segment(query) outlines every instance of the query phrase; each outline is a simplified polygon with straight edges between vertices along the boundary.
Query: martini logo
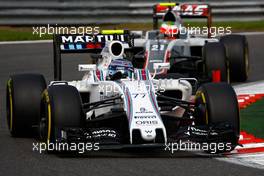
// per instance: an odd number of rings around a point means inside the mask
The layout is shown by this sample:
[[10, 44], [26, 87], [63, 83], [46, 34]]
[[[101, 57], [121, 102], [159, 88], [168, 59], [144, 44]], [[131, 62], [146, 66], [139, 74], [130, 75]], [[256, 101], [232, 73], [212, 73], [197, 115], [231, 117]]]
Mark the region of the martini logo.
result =
[[98, 34], [100, 35], [69, 35], [61, 36], [61, 43], [82, 43], [99, 42], [99, 43], [103, 42], [117, 40], [123, 42], [125, 42], [125, 36], [123, 35], [102, 35]]

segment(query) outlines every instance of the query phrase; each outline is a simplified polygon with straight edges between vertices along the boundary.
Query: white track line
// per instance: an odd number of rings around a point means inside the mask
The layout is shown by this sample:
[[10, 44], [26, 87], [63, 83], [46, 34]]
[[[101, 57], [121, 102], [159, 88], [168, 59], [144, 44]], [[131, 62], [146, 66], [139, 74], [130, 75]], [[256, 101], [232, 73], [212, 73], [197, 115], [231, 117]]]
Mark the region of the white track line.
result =
[[264, 32], [243, 32], [239, 33], [233, 33], [236, 34], [249, 35], [264, 35]]
[[264, 143], [249, 143], [247, 144], [243, 144], [243, 147], [239, 146], [238, 146], [234, 149], [244, 149], [257, 148], [264, 147]]
[[252, 154], [248, 154], [241, 157], [241, 155], [237, 156], [228, 157], [222, 158], [215, 158], [218, 160], [227, 162], [235, 164], [242, 165], [249, 167], [257, 168], [260, 169], [264, 169], [264, 154], [256, 154], [258, 155]]
[[264, 169], [264, 153], [257, 153], [255, 154], [247, 154], [233, 155], [223, 158], [215, 158], [218, 160], [232, 163], [240, 165], [242, 165], [246, 166], [260, 169]]
[[235, 91], [238, 95], [241, 94], [263, 94], [264, 92], [264, 82], [263, 80], [261, 81], [253, 82], [241, 84], [233, 86], [235, 90]]

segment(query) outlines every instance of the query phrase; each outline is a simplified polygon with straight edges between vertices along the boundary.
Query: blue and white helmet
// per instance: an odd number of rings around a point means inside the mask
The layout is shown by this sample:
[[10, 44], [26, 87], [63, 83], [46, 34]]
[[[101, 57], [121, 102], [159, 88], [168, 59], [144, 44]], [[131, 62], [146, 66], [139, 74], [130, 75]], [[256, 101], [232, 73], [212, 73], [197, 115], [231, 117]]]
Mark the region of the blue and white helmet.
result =
[[126, 77], [132, 78], [132, 73], [133, 75], [134, 69], [132, 63], [130, 61], [123, 59], [117, 59], [113, 60], [110, 64], [108, 68], [108, 75], [111, 80], [115, 74], [119, 72], [123, 75], [122, 76], [121, 78], [128, 78]]

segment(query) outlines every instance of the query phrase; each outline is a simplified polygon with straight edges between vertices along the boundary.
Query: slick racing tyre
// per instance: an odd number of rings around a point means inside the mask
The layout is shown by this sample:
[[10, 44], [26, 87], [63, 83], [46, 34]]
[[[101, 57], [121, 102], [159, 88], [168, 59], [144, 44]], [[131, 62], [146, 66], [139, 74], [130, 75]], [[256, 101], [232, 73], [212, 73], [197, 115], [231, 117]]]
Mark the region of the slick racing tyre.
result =
[[221, 82], [229, 82], [229, 78], [226, 55], [225, 48], [223, 44], [218, 42], [208, 42], [210, 43], [206, 43], [203, 48], [203, 58], [205, 65], [205, 71], [211, 80], [213, 77], [213, 71], [220, 71], [221, 78]]
[[[217, 127], [221, 124], [225, 126], [228, 125], [228, 136], [224, 135], [223, 139], [218, 139], [217, 142], [218, 143], [226, 144], [223, 150], [218, 150], [217, 153], [219, 153], [233, 150], [238, 143], [240, 131], [239, 113], [239, 109], [236, 95], [233, 89], [229, 84], [225, 83], [206, 83], [201, 86], [198, 90], [196, 94], [195, 99], [197, 109], [195, 125], [213, 126]], [[228, 143], [229, 147], [226, 147]], [[207, 152], [211, 152], [210, 150]]]
[[82, 106], [81, 99], [80, 95], [78, 91], [75, 87], [67, 85], [53, 85], [47, 88], [43, 93], [42, 106], [42, 118], [40, 124], [40, 136], [42, 141], [49, 143], [56, 143], [59, 139], [61, 135], [61, 129], [69, 127], [81, 127], [84, 114], [82, 110]]
[[239, 35], [228, 35], [220, 38], [220, 42], [224, 44], [226, 51], [227, 58], [229, 63], [230, 75], [230, 77], [231, 81], [242, 82], [246, 81], [248, 77], [249, 67], [249, 59], [248, 46], [247, 41], [245, 36]]
[[6, 96], [6, 103], [7, 121], [9, 130], [12, 136], [17, 137], [32, 137], [37, 135], [37, 128], [38, 124], [40, 117], [41, 94], [46, 87], [46, 82], [43, 76], [39, 74], [21, 74], [17, 75], [11, 75], [7, 83]]

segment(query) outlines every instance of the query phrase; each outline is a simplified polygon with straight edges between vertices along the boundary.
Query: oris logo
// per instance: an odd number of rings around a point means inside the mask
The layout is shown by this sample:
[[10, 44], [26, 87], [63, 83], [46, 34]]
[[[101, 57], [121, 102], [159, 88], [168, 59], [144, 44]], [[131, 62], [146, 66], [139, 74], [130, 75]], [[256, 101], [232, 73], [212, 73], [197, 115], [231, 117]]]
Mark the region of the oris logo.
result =
[[149, 120], [145, 120], [147, 121], [136, 121], [136, 124], [139, 125], [157, 125], [158, 123], [158, 121], [154, 120], [153, 121]]

